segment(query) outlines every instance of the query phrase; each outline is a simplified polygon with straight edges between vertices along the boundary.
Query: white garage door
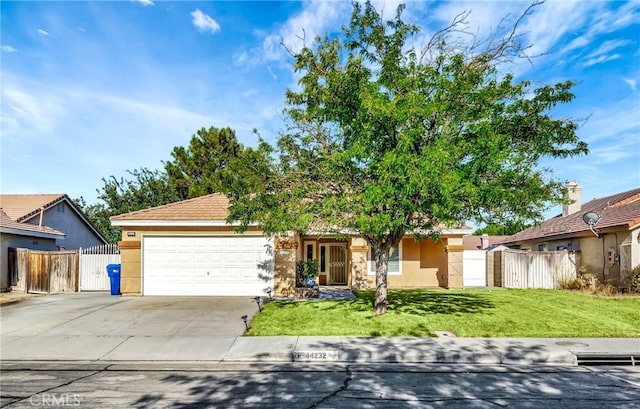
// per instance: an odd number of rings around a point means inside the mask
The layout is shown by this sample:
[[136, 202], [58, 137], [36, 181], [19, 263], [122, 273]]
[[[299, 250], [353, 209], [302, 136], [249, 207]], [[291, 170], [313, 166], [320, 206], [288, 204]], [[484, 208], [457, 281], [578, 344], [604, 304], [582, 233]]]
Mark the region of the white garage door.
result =
[[254, 295], [264, 295], [267, 289], [273, 289], [273, 249], [270, 241], [262, 236], [190, 236], [186, 237], [144, 237], [143, 242], [143, 295], [189, 295], [196, 296], [219, 295], [239, 296]]
[[463, 287], [482, 287], [486, 286], [486, 251], [482, 250], [465, 250], [463, 253]]

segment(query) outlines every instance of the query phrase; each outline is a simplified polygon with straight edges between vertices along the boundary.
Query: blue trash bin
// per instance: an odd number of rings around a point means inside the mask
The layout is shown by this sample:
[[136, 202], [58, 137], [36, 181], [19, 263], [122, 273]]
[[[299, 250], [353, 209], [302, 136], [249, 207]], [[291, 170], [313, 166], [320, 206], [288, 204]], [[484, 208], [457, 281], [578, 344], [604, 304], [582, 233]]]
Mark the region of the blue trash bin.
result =
[[120, 295], [120, 291], [121, 269], [121, 264], [108, 264], [107, 267], [107, 272], [110, 279], [110, 291], [111, 295]]

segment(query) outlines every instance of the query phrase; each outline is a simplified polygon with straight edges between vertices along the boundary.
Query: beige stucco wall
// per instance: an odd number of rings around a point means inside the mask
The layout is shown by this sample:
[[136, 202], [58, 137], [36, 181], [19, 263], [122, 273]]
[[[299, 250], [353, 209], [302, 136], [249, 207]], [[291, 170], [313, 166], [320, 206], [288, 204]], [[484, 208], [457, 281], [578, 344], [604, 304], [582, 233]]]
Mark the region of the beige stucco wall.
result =
[[[436, 241], [430, 238], [419, 242], [410, 237], [405, 237], [402, 241], [402, 275], [388, 275], [388, 288], [407, 288], [450, 287], [452, 282], [451, 271], [459, 275], [460, 286], [462, 286], [462, 236], [457, 237], [441, 237]], [[366, 276], [368, 288], [375, 288], [375, 275], [371, 274]], [[453, 257], [452, 252], [447, 251], [447, 246], [455, 246], [460, 248]], [[458, 279], [454, 275], [453, 282]], [[365, 269], [367, 268], [365, 260]]]
[[295, 295], [295, 279], [296, 271], [295, 267], [296, 261], [296, 250], [290, 249], [276, 249], [275, 260], [274, 288], [275, 296], [282, 297], [291, 297]]
[[[620, 283], [620, 265], [618, 257], [620, 253], [620, 246], [625, 240], [629, 240], [630, 232], [620, 232], [605, 234], [600, 238], [592, 237], [584, 238], [580, 239], [581, 257], [581, 265], [588, 273], [595, 274], [601, 282], [616, 284]], [[610, 249], [614, 249], [616, 257], [613, 263], [609, 263], [608, 254]]]
[[632, 230], [630, 239], [631, 241], [631, 264], [630, 268], [632, 269], [640, 264], [640, 226], [639, 226]]

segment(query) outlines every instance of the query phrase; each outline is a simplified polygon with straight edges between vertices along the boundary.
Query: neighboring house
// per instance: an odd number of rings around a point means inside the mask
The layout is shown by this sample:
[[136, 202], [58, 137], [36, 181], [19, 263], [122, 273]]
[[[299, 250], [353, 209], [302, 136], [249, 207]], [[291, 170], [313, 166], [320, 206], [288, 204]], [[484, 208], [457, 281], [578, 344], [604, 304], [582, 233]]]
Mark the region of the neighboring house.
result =
[[[292, 232], [285, 236], [268, 238], [254, 225], [242, 234], [234, 234], [234, 226], [226, 223], [228, 200], [219, 193], [166, 205], [111, 217], [112, 225], [123, 228], [122, 240], [119, 244], [122, 256], [121, 287], [122, 294], [163, 295], [262, 295], [271, 291], [276, 296], [292, 296], [295, 291], [295, 265], [298, 260], [316, 259], [320, 265], [319, 285], [349, 286], [353, 288], [375, 287], [375, 275], [371, 253], [364, 239], [355, 235], [340, 241], [331, 235], [313, 234], [302, 235]], [[390, 258], [388, 280], [389, 288], [418, 287], [462, 287], [462, 271], [463, 235], [468, 234], [468, 229], [442, 230], [438, 242], [429, 238], [419, 242], [407, 236], [403, 239]]]
[[491, 236], [484, 234], [482, 236], [468, 235], [463, 237], [464, 252], [463, 255], [463, 287], [475, 287], [494, 286], [493, 280], [488, 280], [487, 273], [487, 252], [495, 247], [509, 236]]
[[0, 199], [0, 207], [13, 221], [40, 226], [46, 226], [64, 233], [65, 237], [56, 240], [57, 248], [62, 249], [74, 249], [93, 246], [107, 243], [107, 241], [66, 194], [44, 194], [22, 195], [1, 194]]
[[17, 267], [15, 263], [15, 254], [16, 248], [28, 248], [36, 250], [57, 250], [56, 240], [64, 238], [65, 234], [46, 226], [39, 226], [26, 223], [19, 223], [13, 220], [0, 208], [0, 249], [2, 253], [0, 260], [0, 291], [6, 291], [11, 286], [16, 284], [17, 276]]
[[88, 220], [67, 195], [63, 194], [45, 194], [21, 195], [1, 194], [0, 199], [0, 208], [2, 212], [2, 237], [0, 249], [0, 289], [5, 290], [12, 285], [12, 272], [9, 265], [11, 259], [10, 252], [17, 248], [26, 248], [36, 250], [49, 250], [74, 249], [108, 243], [102, 235]]
[[[575, 182], [571, 182], [568, 186], [570, 204], [563, 205], [563, 213], [540, 224], [516, 233], [501, 243], [510, 247], [535, 251], [560, 250], [581, 251], [581, 265], [587, 272], [597, 275], [602, 282], [619, 283], [626, 273], [640, 263], [640, 188], [589, 201], [582, 206], [581, 201], [581, 189]], [[591, 227], [585, 220], [585, 215], [590, 214], [596, 221]]]

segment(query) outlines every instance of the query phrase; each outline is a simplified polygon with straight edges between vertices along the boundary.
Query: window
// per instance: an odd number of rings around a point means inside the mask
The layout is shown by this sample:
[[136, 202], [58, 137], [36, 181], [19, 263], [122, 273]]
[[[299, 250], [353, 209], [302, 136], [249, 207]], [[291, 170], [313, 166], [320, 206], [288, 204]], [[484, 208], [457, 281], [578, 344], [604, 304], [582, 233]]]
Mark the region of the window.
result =
[[320, 249], [320, 271], [321, 273], [325, 273], [326, 271], [326, 246], [321, 246]]
[[305, 261], [308, 260], [313, 260], [317, 258], [316, 253], [316, 242], [314, 241], [306, 241], [304, 242], [303, 253], [303, 258]]
[[[399, 244], [391, 248], [391, 252], [388, 263], [388, 275], [402, 275], [402, 262], [401, 264], [402, 256], [402, 247], [401, 242]], [[370, 248], [368, 257], [369, 259], [369, 275], [375, 275], [375, 252]]]

